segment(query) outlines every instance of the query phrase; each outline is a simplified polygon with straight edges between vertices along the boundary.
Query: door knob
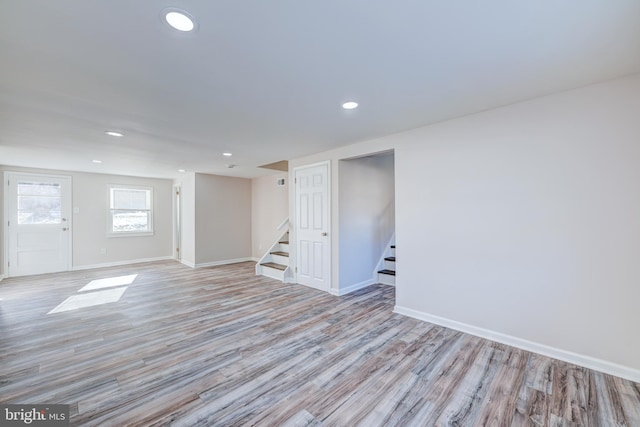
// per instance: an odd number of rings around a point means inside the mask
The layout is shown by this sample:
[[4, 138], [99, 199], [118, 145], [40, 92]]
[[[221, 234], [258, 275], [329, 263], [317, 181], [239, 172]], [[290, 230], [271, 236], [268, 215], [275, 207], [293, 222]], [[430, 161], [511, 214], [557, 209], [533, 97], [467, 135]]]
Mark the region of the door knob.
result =
[[322, 232], [321, 236], [322, 234], [322, 236], [326, 236], [329, 234], [326, 232]]
[[69, 229], [65, 227], [61, 229], [63, 230], [61, 231], [66, 231]]

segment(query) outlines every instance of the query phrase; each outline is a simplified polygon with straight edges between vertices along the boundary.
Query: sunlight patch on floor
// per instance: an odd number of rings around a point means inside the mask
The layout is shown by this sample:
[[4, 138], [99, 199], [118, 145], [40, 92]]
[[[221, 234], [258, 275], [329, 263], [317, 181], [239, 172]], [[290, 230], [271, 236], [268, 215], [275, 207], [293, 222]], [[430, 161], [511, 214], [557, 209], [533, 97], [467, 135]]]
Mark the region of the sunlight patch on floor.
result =
[[124, 287], [109, 289], [76, 295], [71, 296], [48, 313], [49, 314], [64, 312], [92, 306], [100, 305], [119, 301], [127, 288], [126, 286]]
[[51, 314], [65, 312], [88, 307], [111, 303], [118, 302], [127, 289], [128, 285], [132, 284], [137, 277], [137, 273], [132, 275], [120, 276], [93, 280], [79, 290], [77, 294], [71, 296], [46, 314]]
[[137, 274], [133, 274], [131, 275], [121, 276], [102, 279], [93, 280], [78, 291], [81, 292], [100, 289], [120, 286], [129, 285], [137, 278]]

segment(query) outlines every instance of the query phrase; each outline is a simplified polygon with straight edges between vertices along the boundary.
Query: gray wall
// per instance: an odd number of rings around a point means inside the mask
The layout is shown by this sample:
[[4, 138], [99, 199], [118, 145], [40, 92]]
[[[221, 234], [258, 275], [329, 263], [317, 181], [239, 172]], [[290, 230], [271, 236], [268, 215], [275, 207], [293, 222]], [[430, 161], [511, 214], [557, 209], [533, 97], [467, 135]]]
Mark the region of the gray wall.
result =
[[195, 261], [196, 265], [247, 259], [251, 258], [251, 180], [247, 179], [203, 174], [197, 173], [195, 177]]
[[[7, 166], [0, 166], [0, 173], [7, 171], [72, 176], [72, 206], [79, 209], [79, 213], [74, 213], [72, 219], [72, 268], [80, 268], [115, 263], [169, 257], [173, 257], [172, 248], [172, 180], [141, 178], [124, 176], [23, 168]], [[109, 202], [108, 184], [120, 184], [152, 187], [154, 191], [153, 197], [154, 207], [154, 228], [155, 232], [153, 236], [124, 237], [107, 237], [107, 218]], [[0, 227], [1, 242], [4, 242], [4, 227]], [[101, 248], [106, 248], [106, 254], [101, 254]], [[0, 245], [0, 251], [4, 251], [4, 245]], [[2, 201], [5, 193], [1, 193]], [[4, 217], [0, 223], [4, 225]], [[4, 275], [4, 262], [2, 265]], [[3, 209], [0, 216], [4, 215]], [[4, 191], [4, 186], [0, 192]]]

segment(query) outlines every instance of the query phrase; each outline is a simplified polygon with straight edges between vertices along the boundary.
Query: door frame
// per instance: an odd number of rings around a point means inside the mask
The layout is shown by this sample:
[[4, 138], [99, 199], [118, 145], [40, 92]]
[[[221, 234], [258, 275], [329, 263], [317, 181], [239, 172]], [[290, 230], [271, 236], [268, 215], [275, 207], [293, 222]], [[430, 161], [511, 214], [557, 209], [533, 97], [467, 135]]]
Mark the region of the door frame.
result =
[[296, 173], [301, 170], [327, 165], [327, 209], [328, 213], [327, 217], [328, 249], [328, 255], [327, 260], [329, 273], [327, 277], [327, 285], [324, 291], [331, 292], [333, 283], [333, 244], [334, 242], [332, 230], [332, 177], [331, 160], [324, 161], [298, 166], [292, 169], [292, 176], [294, 184], [292, 189], [293, 197], [293, 203], [291, 203], [293, 213], [290, 217], [291, 230], [293, 230], [293, 244], [290, 248], [294, 248], [293, 266], [294, 268], [293, 279], [295, 283], [298, 283], [298, 274], [297, 270], [299, 261], [297, 250], [297, 241], [299, 232], [297, 219], [298, 197], [298, 193], [296, 177]]
[[173, 189], [173, 249], [173, 253], [174, 259], [180, 261], [182, 257], [181, 255], [182, 227], [182, 193], [181, 186], [174, 184]]
[[67, 265], [65, 271], [72, 271], [72, 265], [73, 241], [72, 236], [74, 228], [73, 213], [73, 177], [69, 175], [46, 174], [34, 172], [34, 173], [5, 170], [3, 176], [3, 258], [2, 263], [3, 269], [3, 273], [0, 277], [11, 277], [10, 273], [9, 262], [10, 257], [9, 250], [9, 202], [10, 195], [8, 190], [10, 178], [23, 176], [27, 177], [34, 176], [38, 176], [56, 179], [64, 179], [68, 180], [69, 188], [69, 197], [66, 202], [69, 214], [69, 221], [70, 231], [67, 235], [68, 242]]

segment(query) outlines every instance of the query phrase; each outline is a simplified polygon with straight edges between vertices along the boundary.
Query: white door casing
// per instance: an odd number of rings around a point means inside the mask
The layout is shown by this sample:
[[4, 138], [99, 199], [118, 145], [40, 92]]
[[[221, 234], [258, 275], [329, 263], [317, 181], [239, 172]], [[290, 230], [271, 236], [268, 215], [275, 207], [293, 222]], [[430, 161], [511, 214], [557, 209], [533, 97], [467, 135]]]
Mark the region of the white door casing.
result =
[[7, 276], [18, 276], [67, 271], [71, 269], [71, 177], [5, 172], [5, 210], [6, 260]]
[[294, 169], [295, 184], [296, 270], [296, 282], [305, 285], [325, 291], [329, 291], [331, 284], [331, 258], [330, 217], [329, 194], [330, 190], [329, 181], [329, 162]]
[[173, 191], [174, 191], [173, 208], [173, 216], [174, 230], [173, 239], [175, 251], [174, 256], [176, 260], [181, 260], [181, 249], [182, 227], [182, 213], [181, 190], [181, 186], [174, 186]]

